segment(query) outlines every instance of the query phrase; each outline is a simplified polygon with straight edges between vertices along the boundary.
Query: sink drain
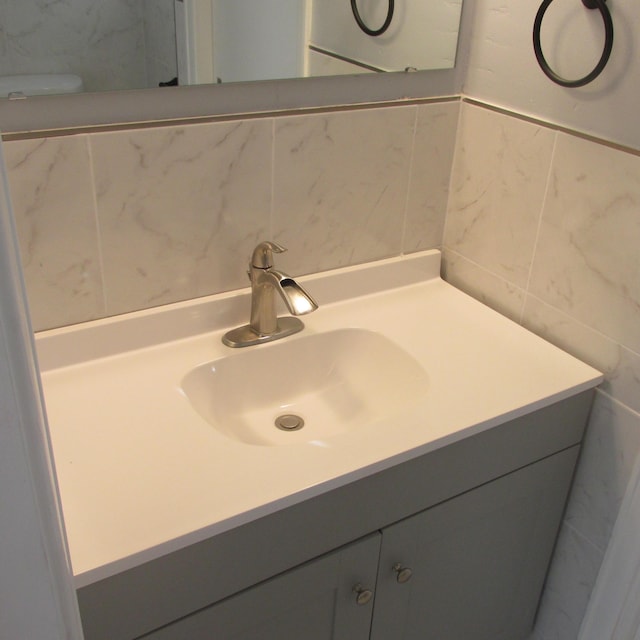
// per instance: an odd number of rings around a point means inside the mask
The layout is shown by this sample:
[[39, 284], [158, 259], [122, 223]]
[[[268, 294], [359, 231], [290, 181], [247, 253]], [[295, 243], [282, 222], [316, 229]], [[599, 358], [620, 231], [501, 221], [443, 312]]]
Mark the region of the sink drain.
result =
[[303, 418], [297, 415], [293, 414], [283, 414], [285, 415], [278, 416], [275, 420], [275, 426], [279, 429], [286, 431], [296, 431], [302, 429], [305, 424]]

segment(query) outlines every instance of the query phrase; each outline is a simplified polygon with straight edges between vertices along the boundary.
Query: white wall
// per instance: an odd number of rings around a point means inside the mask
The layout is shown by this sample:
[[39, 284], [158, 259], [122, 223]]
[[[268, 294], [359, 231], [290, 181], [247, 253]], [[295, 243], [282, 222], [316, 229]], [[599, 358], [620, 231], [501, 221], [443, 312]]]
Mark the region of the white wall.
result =
[[0, 639], [5, 640], [79, 640], [82, 636], [69, 565], [63, 541], [62, 522], [57, 499], [44, 418], [42, 414], [30, 327], [26, 312], [14, 230], [8, 206], [3, 164], [0, 158], [0, 563], [2, 576], [0, 580]]
[[[525, 2], [513, 0], [476, 0], [471, 7], [473, 15], [463, 36], [469, 48], [469, 61], [464, 89], [465, 94], [476, 98], [635, 148], [640, 150], [640, 128], [638, 124], [638, 107], [640, 103], [640, 57], [638, 53], [638, 26], [640, 22], [640, 4], [635, 0], [616, 0], [609, 3], [615, 30], [614, 46], [608, 66], [594, 82], [582, 88], [568, 89], [552, 83], [539, 68], [533, 52], [532, 29], [539, 2]], [[548, 63], [560, 73], [570, 78], [581, 77], [594, 67], [601, 54], [604, 30], [599, 12], [585, 9], [580, 0], [555, 0], [543, 20], [543, 47]]]
[[304, 75], [305, 3], [298, 0], [213, 0], [214, 76], [224, 82], [299, 77]]
[[182, 86], [214, 83], [213, 25], [212, 18], [214, 0], [172, 0], [174, 11], [178, 83]]

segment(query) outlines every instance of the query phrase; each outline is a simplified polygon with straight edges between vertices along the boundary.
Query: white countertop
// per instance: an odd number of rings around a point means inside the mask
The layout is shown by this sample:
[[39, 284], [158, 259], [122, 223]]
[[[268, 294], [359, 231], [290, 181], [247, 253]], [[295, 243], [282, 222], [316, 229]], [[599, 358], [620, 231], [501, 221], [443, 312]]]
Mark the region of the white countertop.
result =
[[[248, 291], [224, 294], [42, 333], [36, 337], [53, 448], [76, 586], [83, 586], [385, 468], [453, 442], [597, 385], [601, 374], [439, 279], [439, 252], [432, 251], [299, 279], [321, 305], [315, 313], [304, 316], [305, 331], [284, 340], [346, 327], [367, 329], [384, 335], [413, 356], [428, 374], [428, 394], [396, 419], [331, 436], [321, 443], [274, 446], [249, 445], [223, 435], [195, 412], [179, 386], [184, 375], [199, 364], [244, 352], [224, 346], [220, 339], [225, 330], [248, 321]], [[247, 349], [269, 349], [269, 344]]]

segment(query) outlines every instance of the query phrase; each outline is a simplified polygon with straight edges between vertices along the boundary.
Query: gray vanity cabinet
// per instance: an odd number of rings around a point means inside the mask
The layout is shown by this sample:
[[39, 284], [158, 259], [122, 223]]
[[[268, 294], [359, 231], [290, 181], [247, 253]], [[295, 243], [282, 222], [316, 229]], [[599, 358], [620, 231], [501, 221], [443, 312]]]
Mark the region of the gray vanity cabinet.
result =
[[342, 548], [289, 571], [143, 637], [147, 640], [365, 640], [523, 640], [529, 635], [579, 448], [573, 447], [444, 502]]
[[371, 640], [523, 640], [529, 637], [563, 508], [577, 450], [570, 449], [482, 486], [384, 529], [371, 636]]
[[[591, 392], [584, 392], [367, 476], [79, 589], [78, 597], [86, 640], [268, 640], [368, 638], [379, 640], [523, 640], [528, 637], [567, 498], [591, 402]], [[367, 603], [358, 605], [353, 587], [358, 583], [375, 593]], [[398, 583], [398, 568], [411, 570], [410, 580]]]
[[376, 570], [380, 548], [381, 535], [376, 533], [289, 571], [143, 637], [149, 640], [369, 640], [371, 617]]

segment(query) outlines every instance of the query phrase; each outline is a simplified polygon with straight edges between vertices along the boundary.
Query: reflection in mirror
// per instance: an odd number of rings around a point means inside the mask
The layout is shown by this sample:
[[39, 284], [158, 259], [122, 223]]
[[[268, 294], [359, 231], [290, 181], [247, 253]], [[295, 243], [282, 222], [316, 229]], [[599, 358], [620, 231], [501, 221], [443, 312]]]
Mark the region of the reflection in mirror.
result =
[[[389, 28], [379, 36], [367, 35], [357, 24], [350, 0], [0, 0], [0, 76], [47, 74], [66, 74], [66, 85], [46, 87], [42, 93], [81, 91], [89, 92], [149, 88], [175, 84], [180, 85], [374, 72], [453, 68], [462, 0], [396, 0]], [[357, 0], [356, 7], [361, 20], [373, 29], [385, 23], [391, 0]], [[39, 93], [31, 76], [31, 86], [24, 85], [24, 78], [0, 83], [0, 90], [14, 95]]]
[[97, 91], [155, 87], [160, 81], [176, 75], [174, 0], [0, 0], [0, 75], [31, 74], [73, 74], [81, 77], [85, 91]]

